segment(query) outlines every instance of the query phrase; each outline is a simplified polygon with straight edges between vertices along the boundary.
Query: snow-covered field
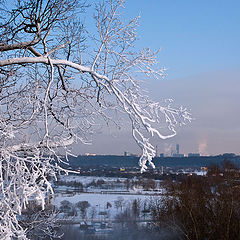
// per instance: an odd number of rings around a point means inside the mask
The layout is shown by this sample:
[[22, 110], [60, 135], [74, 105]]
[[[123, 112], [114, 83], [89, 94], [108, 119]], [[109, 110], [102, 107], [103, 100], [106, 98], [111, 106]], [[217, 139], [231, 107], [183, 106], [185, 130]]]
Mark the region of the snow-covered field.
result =
[[145, 201], [149, 202], [148, 201], [152, 200], [157, 197], [159, 198], [159, 196], [139, 195], [115, 194], [85, 193], [80, 193], [82, 194], [77, 194], [73, 196], [58, 194], [55, 197], [53, 203], [55, 206], [60, 207], [61, 203], [61, 201], [66, 200], [72, 203], [73, 204], [75, 204], [80, 201], [87, 201], [90, 203], [91, 207], [95, 207], [97, 211], [105, 211], [107, 207], [107, 202], [108, 202], [112, 205], [111, 209], [114, 213], [118, 213], [117, 209], [115, 209], [115, 207], [114, 202], [118, 200], [120, 199], [118, 198], [124, 198], [123, 207], [124, 208], [130, 205], [132, 201], [136, 199], [140, 199], [142, 203]]
[[[161, 180], [154, 180], [156, 187], [153, 191], [153, 189], [144, 190], [143, 187], [136, 184], [135, 185], [130, 187], [130, 182], [133, 181], [138, 181], [138, 179], [136, 178], [131, 179], [115, 177], [102, 177], [90, 176], [70, 175], [63, 175], [59, 177], [59, 181], [70, 183], [76, 182], [77, 183], [81, 183], [84, 190], [84, 192], [89, 192], [100, 193], [104, 191], [117, 191], [128, 192], [134, 194], [152, 194], [150, 195], [157, 194], [161, 194], [163, 190], [161, 186]], [[70, 187], [65, 185], [61, 185], [55, 187], [56, 192], [61, 192], [69, 190], [69, 191], [73, 191], [74, 189], [74, 184]], [[129, 187], [127, 188], [126, 180], [127, 181], [129, 182]], [[94, 182], [97, 184], [90, 184]], [[99, 184], [97, 183], [100, 182]]]
[[73, 181], [80, 182], [85, 185], [91, 183], [94, 179], [94, 181], [103, 180], [107, 182], [114, 182], [119, 181], [123, 182], [128, 178], [122, 178], [106, 177], [89, 176], [73, 175], [64, 175], [60, 176], [59, 180], [69, 182]]
[[[113, 188], [107, 189], [102, 186], [98, 187], [91, 186], [90, 188], [84, 189], [85, 192], [74, 192], [73, 189], [67, 193], [66, 190], [69, 190], [71, 188], [64, 186], [60, 186], [58, 187], [54, 198], [52, 202], [55, 206], [60, 207], [62, 201], [67, 200], [73, 205], [81, 201], [87, 201], [90, 205], [87, 210], [89, 217], [91, 209], [95, 208], [97, 213], [105, 211], [109, 216], [114, 217], [118, 214], [122, 212], [127, 208], [132, 206], [132, 202], [137, 198], [140, 203], [142, 209], [145, 202], [146, 205], [150, 201], [160, 197], [163, 189], [158, 189], [154, 190], [146, 191], [140, 188], [132, 188], [127, 191], [124, 183], [127, 179], [123, 178], [94, 177], [92, 176], [88, 177], [84, 176], [68, 175], [70, 176], [61, 176], [60, 180], [66, 182], [81, 182], [85, 186], [93, 181], [104, 180], [105, 183]], [[121, 207], [117, 207], [116, 204], [117, 200], [121, 202]], [[158, 183], [160, 181], [155, 181]], [[115, 183], [117, 186], [116, 188]]]

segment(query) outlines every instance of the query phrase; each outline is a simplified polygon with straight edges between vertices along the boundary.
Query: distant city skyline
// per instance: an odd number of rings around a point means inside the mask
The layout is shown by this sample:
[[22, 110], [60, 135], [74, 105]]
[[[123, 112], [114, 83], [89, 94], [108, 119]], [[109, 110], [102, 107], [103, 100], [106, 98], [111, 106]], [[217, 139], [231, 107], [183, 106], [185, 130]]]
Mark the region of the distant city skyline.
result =
[[[195, 120], [190, 124], [181, 128], [176, 137], [166, 140], [153, 139], [153, 146], [158, 145], [158, 152], [167, 152], [170, 147], [179, 143], [182, 153], [198, 152], [207, 155], [215, 155], [227, 152], [240, 154], [240, 108], [239, 104], [240, 82], [240, 32], [239, 28], [240, 16], [240, 1], [234, 0], [170, 1], [140, 0], [138, 1], [126, 1], [125, 18], [133, 17], [140, 14], [140, 25], [138, 31], [139, 40], [135, 48], [149, 47], [153, 50], [162, 49], [159, 55], [160, 65], [167, 68], [167, 77], [163, 80], [149, 80], [145, 85], [148, 89], [150, 95], [154, 100], [161, 101], [167, 98], [174, 98], [176, 106], [183, 105], [190, 109]], [[112, 128], [108, 129], [104, 127], [101, 133], [94, 136], [92, 146], [81, 145], [73, 150], [78, 153], [93, 152], [99, 154], [121, 154], [125, 151], [136, 153], [141, 153], [131, 136], [130, 127], [124, 127], [120, 131]]]

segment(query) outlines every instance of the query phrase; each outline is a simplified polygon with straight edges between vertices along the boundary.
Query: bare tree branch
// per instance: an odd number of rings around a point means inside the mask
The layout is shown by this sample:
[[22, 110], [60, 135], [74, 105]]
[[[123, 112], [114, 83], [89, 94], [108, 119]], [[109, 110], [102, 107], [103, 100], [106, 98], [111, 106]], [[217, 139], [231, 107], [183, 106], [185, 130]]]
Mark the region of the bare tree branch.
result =
[[[151, 51], [147, 48], [139, 51], [135, 50], [134, 46], [139, 17], [128, 21], [122, 16], [123, 0], [101, 1], [95, 5], [94, 21], [96, 29], [90, 27], [82, 21], [87, 6], [85, 2], [80, 0], [28, 0], [20, 1], [16, 0], [15, 5], [1, 7], [0, 48], [0, 177], [0, 239], [27, 239], [25, 225], [19, 223], [19, 217], [31, 199], [35, 199], [44, 208], [48, 192], [53, 192], [48, 176], [56, 178], [58, 172], [63, 170], [58, 163], [66, 160], [70, 152], [69, 148], [73, 143], [84, 144], [89, 143], [89, 138], [96, 130], [99, 122], [113, 123], [119, 127], [121, 121], [115, 118], [114, 113], [124, 114], [129, 117], [132, 127], [132, 135], [142, 152], [139, 162], [142, 172], [147, 170], [147, 165], [154, 167], [152, 160], [155, 155], [155, 150], [151, 141], [153, 136], [165, 139], [176, 135], [178, 126], [191, 121], [191, 116], [184, 107], [173, 108], [171, 101], [161, 104], [150, 99], [141, 88], [138, 78], [161, 78], [165, 76], [165, 69], [158, 67], [157, 58], [159, 51]], [[58, 153], [59, 151], [65, 152], [65, 160]]]

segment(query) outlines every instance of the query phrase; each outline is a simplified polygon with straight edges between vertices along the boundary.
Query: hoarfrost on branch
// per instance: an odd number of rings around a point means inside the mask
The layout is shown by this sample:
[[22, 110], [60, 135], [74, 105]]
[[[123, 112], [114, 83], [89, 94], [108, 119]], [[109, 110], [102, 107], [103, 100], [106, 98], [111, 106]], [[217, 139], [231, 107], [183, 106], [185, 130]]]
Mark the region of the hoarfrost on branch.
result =
[[[24, 0], [15, 2], [14, 6], [7, 6], [1, 0], [0, 35], [0, 153], [0, 211], [0, 239], [9, 239], [13, 238], [26, 239], [27, 231], [19, 222], [19, 217], [31, 199], [37, 199], [44, 209], [46, 198], [53, 191], [48, 177], [56, 178], [57, 171], [65, 171], [58, 165], [61, 160], [59, 153], [64, 151], [67, 159], [69, 152], [68, 147], [77, 142], [88, 143], [88, 136], [92, 134], [98, 119], [102, 118], [105, 122], [115, 122], [110, 112], [118, 112], [125, 113], [129, 118], [132, 124], [132, 135], [138, 145], [142, 150], [142, 155], [139, 161], [142, 172], [146, 170], [148, 164], [154, 167], [152, 159], [155, 155], [155, 150], [149, 139], [155, 135], [162, 139], [170, 138], [176, 134], [176, 126], [191, 120], [191, 116], [185, 108], [173, 109], [170, 101], [165, 106], [150, 100], [141, 89], [138, 77], [160, 78], [164, 76], [164, 69], [158, 67], [157, 59], [158, 51], [154, 52], [147, 48], [137, 52], [134, 47], [139, 16], [127, 22], [123, 18], [124, 0], [114, 0], [102, 1], [92, 6], [87, 6], [84, 1], [76, 0]], [[96, 10], [93, 19], [96, 28], [90, 26], [89, 15], [85, 16], [85, 11], [92, 7]], [[165, 136], [158, 127], [164, 121], [169, 132]]]

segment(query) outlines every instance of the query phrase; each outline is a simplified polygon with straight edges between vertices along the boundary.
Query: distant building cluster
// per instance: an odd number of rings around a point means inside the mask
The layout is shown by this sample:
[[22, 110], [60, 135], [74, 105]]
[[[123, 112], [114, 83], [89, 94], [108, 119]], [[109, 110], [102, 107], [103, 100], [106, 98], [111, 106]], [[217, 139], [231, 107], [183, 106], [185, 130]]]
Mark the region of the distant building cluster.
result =
[[[180, 145], [178, 144], [176, 144], [176, 149], [173, 149], [171, 152], [170, 156], [168, 155], [163, 154], [165, 153], [160, 153], [158, 156], [157, 145], [156, 148], [156, 157], [164, 158], [165, 157], [173, 157], [177, 158], [186, 157], [200, 157], [200, 153], [189, 153], [186, 155], [182, 153], [180, 153]], [[124, 156], [130, 156], [139, 157], [139, 155], [135, 154], [125, 151], [124, 154]]]
[[[180, 153], [180, 145], [178, 144], [176, 144], [176, 149], [172, 150], [171, 153], [170, 157], [180, 158], [183, 157], [187, 157], [185, 156], [190, 157], [198, 157], [201, 155], [198, 153], [188, 153], [188, 155], [183, 155], [185, 154]], [[159, 157], [161, 158], [165, 157], [164, 153], [160, 153]]]
[[[180, 152], [180, 145], [178, 144], [176, 144], [176, 148], [171, 150], [171, 154], [166, 155], [163, 153], [158, 154], [157, 147], [156, 145], [156, 157], [164, 158], [165, 157], [181, 158], [186, 157], [201, 157], [201, 154], [199, 153], [192, 153], [184, 154]], [[140, 155], [139, 154], [135, 154], [127, 151], [124, 151], [123, 156], [126, 157], [140, 157]], [[224, 157], [229, 158], [236, 156], [234, 153], [226, 153], [222, 154]], [[84, 156], [99, 156], [98, 154], [94, 153], [85, 153]]]

